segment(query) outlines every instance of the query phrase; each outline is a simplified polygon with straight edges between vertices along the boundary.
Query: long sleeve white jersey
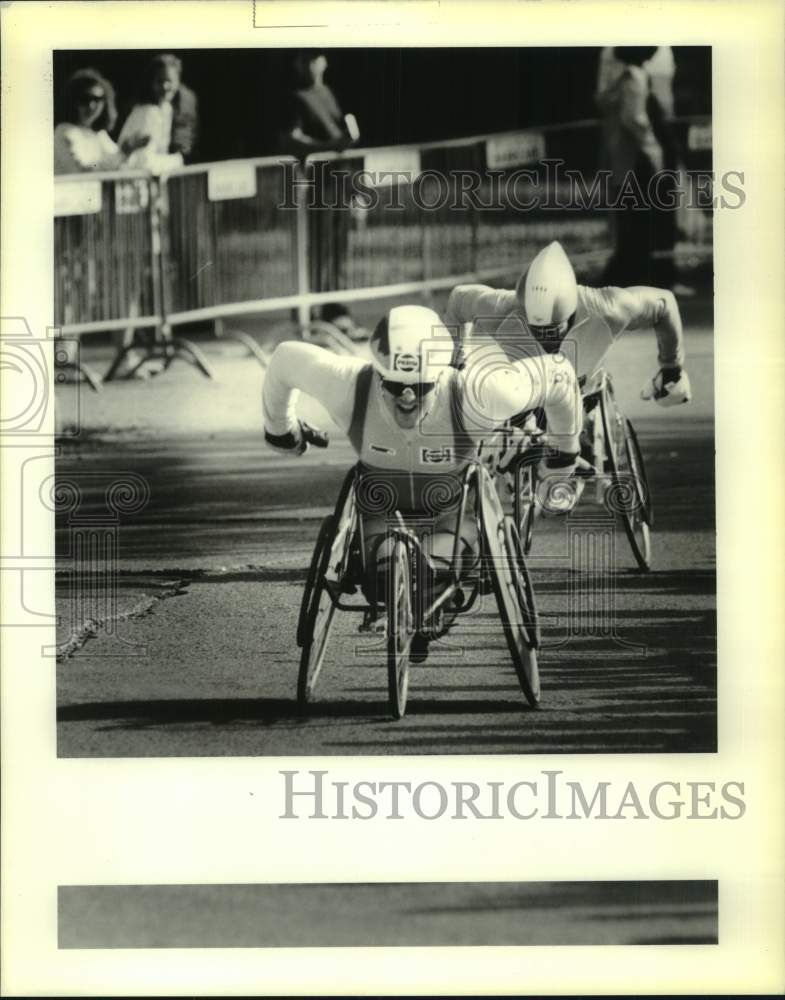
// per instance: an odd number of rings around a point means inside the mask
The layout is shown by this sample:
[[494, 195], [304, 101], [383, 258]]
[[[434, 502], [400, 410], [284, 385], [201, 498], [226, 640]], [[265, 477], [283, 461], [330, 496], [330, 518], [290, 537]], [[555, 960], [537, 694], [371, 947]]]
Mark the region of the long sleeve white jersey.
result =
[[577, 453], [581, 406], [575, 373], [569, 361], [557, 354], [511, 362], [497, 345], [490, 344], [475, 351], [469, 364], [460, 372], [452, 368], [442, 369], [430, 407], [414, 429], [401, 429], [385, 405], [380, 384], [369, 361], [338, 356], [323, 348], [298, 342], [286, 342], [276, 347], [265, 375], [263, 397], [264, 425], [269, 434], [280, 435], [297, 430], [296, 392], [305, 392], [320, 402], [338, 427], [347, 434], [362, 463], [385, 470], [429, 475], [461, 469], [476, 451], [478, 443], [508, 418], [526, 409], [545, 407], [551, 445], [563, 452]]
[[[681, 366], [684, 360], [683, 334], [678, 307], [671, 291], [646, 286], [593, 288], [578, 284], [578, 301], [574, 324], [558, 347], [570, 360], [579, 377], [590, 377], [602, 364], [614, 341], [626, 330], [653, 328], [657, 338], [660, 367]], [[521, 305], [514, 290], [496, 289], [481, 285], [463, 285], [455, 288], [449, 298], [446, 314], [447, 324], [473, 324], [472, 338], [493, 338], [512, 359], [541, 356], [545, 350], [533, 337], [526, 326]]]

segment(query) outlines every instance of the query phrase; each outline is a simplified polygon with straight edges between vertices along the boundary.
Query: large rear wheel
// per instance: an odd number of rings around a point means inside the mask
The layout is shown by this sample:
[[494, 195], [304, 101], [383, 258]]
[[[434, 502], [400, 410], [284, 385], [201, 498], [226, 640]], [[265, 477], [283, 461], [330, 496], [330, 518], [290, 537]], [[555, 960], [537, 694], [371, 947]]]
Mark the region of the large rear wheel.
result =
[[301, 609], [302, 629], [302, 649], [298, 679], [297, 697], [299, 705], [304, 706], [310, 699], [320, 674], [336, 606], [328, 589], [326, 577], [334, 535], [332, 515], [323, 522], [312, 561], [312, 569], [315, 565], [310, 592], [306, 591], [303, 598], [305, 613]]
[[540, 699], [540, 683], [536, 649], [526, 626], [520, 603], [516, 553], [508, 547], [504, 515], [499, 500], [489, 476], [482, 470], [478, 470], [485, 561], [490, 577], [508, 647], [521, 688], [530, 706], [537, 707]]
[[652, 517], [649, 488], [645, 468], [635, 432], [630, 421], [623, 416], [616, 403], [611, 388], [607, 386], [600, 399], [600, 407], [604, 438], [607, 470], [612, 478], [605, 495], [605, 502], [609, 509], [620, 517], [638, 568], [642, 571], [648, 571], [651, 567], [651, 547], [650, 528]]
[[302, 599], [297, 630], [297, 642], [302, 647], [297, 690], [298, 703], [303, 706], [310, 700], [321, 672], [337, 599], [347, 572], [351, 550], [357, 527], [357, 512], [353, 473], [345, 480], [333, 515], [326, 517], [322, 523], [314, 550]]
[[387, 642], [388, 690], [393, 716], [400, 720], [405, 714], [408, 692], [409, 653], [414, 633], [414, 620], [411, 566], [409, 545], [403, 537], [396, 537], [390, 559], [388, 575], [388, 619]]
[[514, 554], [514, 562], [513, 567], [519, 604], [530, 645], [535, 649], [539, 649], [541, 642], [541, 631], [539, 617], [537, 612], [533, 587], [520, 538], [514, 522], [512, 518], [505, 517], [505, 541], [509, 552]]
[[297, 646], [302, 647], [307, 639], [309, 628], [309, 617], [313, 601], [315, 587], [325, 547], [332, 534], [333, 517], [327, 516], [322, 521], [313, 552], [301, 600], [296, 636]]

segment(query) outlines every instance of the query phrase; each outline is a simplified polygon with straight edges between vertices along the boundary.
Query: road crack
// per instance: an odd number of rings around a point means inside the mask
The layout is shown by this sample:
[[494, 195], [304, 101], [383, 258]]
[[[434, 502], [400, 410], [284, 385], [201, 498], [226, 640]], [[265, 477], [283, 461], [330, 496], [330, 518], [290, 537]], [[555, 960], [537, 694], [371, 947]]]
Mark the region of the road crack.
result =
[[66, 640], [57, 646], [56, 661], [61, 663], [73, 656], [91, 639], [97, 637], [108, 625], [142, 619], [152, 614], [157, 604], [169, 598], [186, 595], [191, 581], [177, 580], [167, 587], [162, 588], [155, 593], [147, 595], [128, 610], [95, 618], [89, 618], [74, 628]]

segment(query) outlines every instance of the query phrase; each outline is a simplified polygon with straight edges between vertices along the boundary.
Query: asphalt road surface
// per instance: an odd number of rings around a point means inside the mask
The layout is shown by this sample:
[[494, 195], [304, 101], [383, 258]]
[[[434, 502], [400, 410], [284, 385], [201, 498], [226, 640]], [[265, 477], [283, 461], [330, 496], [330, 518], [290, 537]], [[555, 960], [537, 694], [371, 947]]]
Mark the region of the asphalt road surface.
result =
[[[614, 534], [613, 573], [573, 561], [569, 532], [585, 530], [608, 516], [587, 495], [574, 518], [539, 522], [530, 563], [544, 628], [541, 708], [530, 710], [520, 692], [491, 596], [438, 644], [424, 664], [411, 667], [408, 715], [395, 723], [388, 712], [383, 637], [358, 633], [359, 615], [337, 614], [315, 701], [304, 716], [295, 703], [299, 651], [294, 639], [301, 590], [320, 521], [330, 510], [352, 457], [347, 442], [336, 434], [328, 450], [292, 460], [265, 449], [261, 440], [258, 394], [262, 371], [250, 360], [213, 351], [219, 384], [177, 367], [147, 384], [107, 386], [98, 397], [81, 392], [83, 433], [58, 459], [58, 477], [78, 484], [81, 516], [101, 516], [107, 484], [127, 471], [147, 482], [147, 504], [89, 532], [73, 513], [58, 516], [58, 606], [62, 655], [58, 670], [58, 747], [60, 756], [128, 756], [704, 752], [716, 750], [716, 639], [712, 335], [708, 324], [688, 326], [689, 367], [695, 398], [690, 407], [664, 410], [636, 398], [642, 381], [656, 369], [652, 334], [630, 334], [615, 347], [611, 365], [620, 401], [637, 428], [648, 468], [655, 509], [653, 572], [637, 573], [621, 527]], [[64, 386], [57, 400], [62, 412], [71, 411], [74, 390]], [[118, 550], [108, 558], [99, 549], [111, 535]]]

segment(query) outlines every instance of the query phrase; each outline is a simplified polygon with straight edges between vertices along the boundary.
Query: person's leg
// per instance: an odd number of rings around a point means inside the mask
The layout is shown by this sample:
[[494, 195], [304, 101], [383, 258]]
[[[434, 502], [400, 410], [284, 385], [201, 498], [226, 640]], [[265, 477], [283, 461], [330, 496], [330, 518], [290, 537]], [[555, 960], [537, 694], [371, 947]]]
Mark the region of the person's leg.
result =
[[660, 196], [658, 204], [652, 205], [653, 239], [654, 258], [652, 264], [652, 284], [656, 287], [671, 289], [675, 281], [675, 265], [673, 254], [676, 242], [676, 209], [667, 207], [671, 201], [675, 202], [676, 192], [676, 180], [665, 174], [658, 188]]
[[642, 212], [630, 206], [626, 206], [617, 210], [615, 214], [615, 225], [616, 243], [614, 252], [607, 264], [601, 280], [603, 285], [625, 286], [642, 281], [641, 274], [646, 266], [648, 236], [644, 229], [642, 234]]

